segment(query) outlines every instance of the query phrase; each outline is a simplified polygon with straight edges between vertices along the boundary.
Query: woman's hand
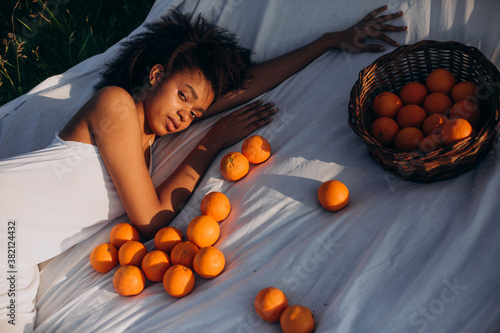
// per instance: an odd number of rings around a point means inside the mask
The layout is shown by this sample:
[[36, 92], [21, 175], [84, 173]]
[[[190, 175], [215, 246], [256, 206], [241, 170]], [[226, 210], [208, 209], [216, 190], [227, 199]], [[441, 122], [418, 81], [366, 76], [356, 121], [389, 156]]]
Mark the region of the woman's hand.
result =
[[392, 46], [399, 46], [400, 44], [387, 36], [384, 32], [398, 32], [407, 30], [407, 26], [397, 26], [384, 23], [386, 22], [400, 17], [404, 14], [401, 11], [393, 14], [378, 16], [379, 14], [387, 9], [387, 6], [383, 6], [367, 14], [363, 19], [351, 27], [342, 31], [325, 34], [323, 37], [331, 40], [333, 47], [337, 47], [347, 52], [377, 52], [384, 51], [385, 47], [382, 45], [366, 43], [367, 39], [372, 38], [380, 40]]
[[274, 108], [274, 103], [268, 103], [264, 104], [260, 100], [249, 104], [225, 116], [218, 120], [203, 139], [201, 143], [206, 146], [213, 147], [216, 149], [221, 150], [236, 143], [246, 137], [251, 133], [259, 128], [268, 124], [273, 120], [271, 116], [278, 112], [278, 108]]

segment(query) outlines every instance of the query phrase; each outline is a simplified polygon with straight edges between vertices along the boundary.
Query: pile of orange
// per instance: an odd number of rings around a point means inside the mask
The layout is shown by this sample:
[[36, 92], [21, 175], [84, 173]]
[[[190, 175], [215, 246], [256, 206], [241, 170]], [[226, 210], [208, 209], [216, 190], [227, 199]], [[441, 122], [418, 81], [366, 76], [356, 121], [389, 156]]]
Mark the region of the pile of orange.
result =
[[195, 281], [195, 273], [201, 277], [209, 279], [218, 276], [225, 267], [225, 258], [222, 251], [213, 246], [220, 236], [220, 227], [218, 223], [228, 216], [230, 209], [229, 199], [222, 192], [211, 192], [204, 197], [200, 206], [203, 214], [193, 219], [187, 229], [187, 242], [180, 230], [170, 226], [162, 228], [155, 234], [154, 241], [155, 249], [149, 252], [145, 246], [140, 240], [140, 235], [136, 228], [127, 223], [120, 223], [113, 227], [110, 233], [110, 242], [97, 245], [90, 253], [90, 263], [95, 270], [101, 273], [107, 273], [119, 265], [113, 277], [113, 286], [120, 295], [126, 296], [137, 295], [145, 288], [146, 279], [152, 282], [162, 282], [166, 292], [174, 297], [182, 297], [188, 294], [193, 290]]
[[254, 307], [258, 315], [264, 320], [268, 322], [275, 322], [279, 321], [281, 328], [284, 333], [311, 333], [315, 328], [315, 323], [313, 315], [309, 308], [301, 305], [293, 305], [289, 306], [287, 297], [280, 289], [273, 287], [266, 287], [258, 292], [254, 301]]
[[223, 177], [228, 180], [232, 181], [236, 181], [242, 178], [248, 174], [250, 166], [250, 164], [260, 164], [267, 160], [271, 154], [271, 147], [269, 142], [263, 137], [256, 134], [245, 139], [242, 145], [241, 153], [236, 151], [227, 153], [222, 159], [220, 165], [220, 170]]
[[401, 152], [420, 151], [426, 153], [451, 145], [472, 135], [481, 124], [481, 114], [476, 96], [478, 87], [476, 83], [469, 81], [458, 82], [454, 76], [448, 69], [438, 68], [430, 73], [426, 78], [425, 82], [411, 82], [404, 85], [398, 93], [386, 91], [381, 93], [375, 97], [372, 106], [375, 119], [370, 128], [370, 133], [377, 142], [384, 146], [389, 147]]

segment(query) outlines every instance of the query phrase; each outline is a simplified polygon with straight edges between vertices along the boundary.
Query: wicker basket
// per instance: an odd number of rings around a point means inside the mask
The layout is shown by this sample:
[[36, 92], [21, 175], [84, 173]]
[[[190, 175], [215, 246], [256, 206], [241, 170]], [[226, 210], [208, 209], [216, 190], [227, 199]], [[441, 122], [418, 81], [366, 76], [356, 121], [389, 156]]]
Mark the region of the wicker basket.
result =
[[[384, 168], [404, 179], [422, 182], [429, 182], [451, 178], [471, 169], [486, 155], [495, 142], [499, 127], [499, 92], [500, 74], [497, 68], [477, 49], [457, 42], [442, 42], [426, 40], [410, 45], [401, 46], [392, 52], [381, 57], [360, 72], [359, 78], [351, 90], [349, 108], [349, 125], [368, 147], [371, 156]], [[439, 67], [446, 68], [453, 73], [458, 81], [469, 80], [478, 84], [480, 88], [478, 96], [483, 122], [476, 135], [462, 140], [450, 147], [442, 148], [426, 154], [417, 152], [402, 153], [381, 145], [370, 135], [369, 130], [374, 118], [371, 106], [375, 96], [384, 91], [398, 92], [404, 84], [415, 81], [423, 83], [430, 72]]]

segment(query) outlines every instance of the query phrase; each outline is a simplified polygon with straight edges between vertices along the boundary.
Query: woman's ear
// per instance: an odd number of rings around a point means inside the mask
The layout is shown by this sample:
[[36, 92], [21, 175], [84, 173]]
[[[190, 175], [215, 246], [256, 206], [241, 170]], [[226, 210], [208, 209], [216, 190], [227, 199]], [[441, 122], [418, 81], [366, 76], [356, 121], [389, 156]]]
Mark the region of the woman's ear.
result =
[[149, 82], [151, 86], [154, 86], [159, 83], [162, 83], [165, 75], [163, 67], [161, 64], [155, 64], [150, 71], [149, 76]]

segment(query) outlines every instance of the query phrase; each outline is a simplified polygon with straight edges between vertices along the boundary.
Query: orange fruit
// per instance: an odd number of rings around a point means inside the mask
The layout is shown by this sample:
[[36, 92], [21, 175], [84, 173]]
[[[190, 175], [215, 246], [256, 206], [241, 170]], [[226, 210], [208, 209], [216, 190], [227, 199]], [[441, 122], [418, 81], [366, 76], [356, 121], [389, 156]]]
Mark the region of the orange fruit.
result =
[[279, 320], [282, 313], [288, 306], [288, 302], [287, 298], [283, 292], [279, 289], [274, 287], [268, 287], [259, 291], [254, 301], [254, 306], [257, 313], [263, 320], [270, 322], [275, 322]]
[[166, 271], [171, 265], [170, 259], [166, 253], [160, 250], [153, 250], [146, 254], [143, 259], [141, 263], [141, 268], [145, 275], [147, 279], [153, 282], [158, 282], [163, 280], [163, 276]]
[[427, 153], [441, 148], [444, 146], [440, 134], [431, 134], [422, 139], [422, 140], [419, 145], [419, 150], [425, 153]]
[[216, 277], [221, 273], [225, 266], [225, 258], [222, 252], [218, 249], [212, 246], [211, 246], [201, 248], [195, 256], [193, 260], [193, 267], [196, 273], [197, 273], [202, 277], [207, 279]]
[[401, 99], [395, 94], [391, 92], [386, 91], [379, 94], [374, 98], [372, 106], [373, 107], [373, 111], [376, 117], [386, 117], [395, 118], [399, 110], [403, 105]]
[[249, 163], [256, 164], [261, 163], [265, 161], [270, 157], [271, 153], [271, 148], [270, 144], [264, 137], [257, 135], [253, 135], [244, 140], [242, 147], [242, 152], [244, 156], [248, 159]]
[[463, 100], [474, 100], [478, 97], [476, 97], [477, 84], [471, 81], [463, 81], [458, 83], [453, 87], [453, 88], [451, 92], [451, 97], [454, 102], [457, 102]]
[[118, 252], [118, 258], [120, 265], [131, 265], [139, 267], [141, 266], [141, 262], [144, 257], [148, 252], [146, 247], [141, 242], [137, 241], [129, 241], [121, 246]]
[[428, 94], [427, 89], [424, 84], [417, 82], [411, 82], [404, 85], [401, 89], [399, 95], [404, 105], [414, 104], [419, 106], [423, 105], [423, 103]]
[[372, 124], [370, 129], [370, 133], [377, 142], [384, 146], [391, 146], [393, 142], [395, 137], [400, 130], [399, 126], [395, 120], [391, 118], [387, 117], [381, 117], [376, 119]]
[[157, 250], [165, 251], [168, 255], [174, 246], [179, 243], [183, 241], [183, 236], [182, 232], [178, 229], [174, 227], [166, 226], [168, 227], [164, 227], [157, 231], [154, 238], [154, 245]]
[[307, 307], [299, 305], [292, 305], [284, 310], [280, 317], [280, 323], [283, 333], [309, 333], [314, 330], [315, 326], [314, 318], [311, 311]]
[[219, 222], [225, 219], [229, 215], [231, 207], [230, 202], [226, 195], [220, 192], [211, 192], [206, 194], [202, 200], [200, 206], [201, 213], [205, 215], [211, 216], [215, 221]]
[[110, 232], [110, 243], [114, 245], [118, 249], [125, 243], [132, 240], [135, 241], [140, 241], [140, 235], [137, 229], [133, 226], [128, 223], [119, 223], [112, 228]]
[[166, 272], [163, 277], [163, 285], [166, 292], [170, 295], [177, 298], [182, 297], [188, 294], [193, 290], [195, 282], [195, 278], [193, 273], [191, 269], [185, 266], [176, 264], [170, 267]]
[[194, 257], [200, 248], [193, 243], [189, 241], [184, 241], [176, 245], [175, 245], [171, 252], [170, 257], [172, 265], [180, 264], [189, 268], [193, 268], [193, 261]]
[[145, 286], [145, 278], [144, 274], [141, 269], [135, 266], [131, 265], [124, 265], [119, 268], [115, 273], [113, 279], [113, 285], [115, 289], [120, 295], [125, 296], [130, 296], [139, 294], [143, 290]]
[[448, 70], [443, 68], [438, 68], [429, 74], [426, 79], [426, 87], [428, 91], [432, 93], [435, 92], [440, 92], [446, 94], [450, 94], [456, 82], [454, 75]]
[[247, 158], [241, 153], [237, 152], [228, 152], [222, 159], [220, 165], [220, 170], [223, 177], [228, 180], [232, 181], [236, 181], [244, 177], [248, 173], [249, 169], [249, 162]]
[[450, 145], [471, 135], [473, 130], [471, 125], [467, 120], [460, 118], [455, 118], [457, 119], [452, 119], [445, 123], [442, 128], [441, 137], [443, 141], [446, 145]]
[[118, 262], [118, 251], [115, 246], [109, 243], [104, 243], [96, 246], [94, 248], [91, 252], [90, 257], [90, 262], [92, 267], [98, 272], [102, 273], [106, 273], [110, 271], [117, 266]]
[[432, 134], [440, 134], [443, 125], [448, 119], [447, 117], [442, 114], [436, 113], [434, 113], [427, 116], [422, 125], [422, 131], [425, 136], [428, 136]]
[[424, 137], [424, 135], [420, 129], [413, 127], [406, 127], [401, 130], [398, 134], [395, 139], [394, 144], [395, 149], [401, 152], [410, 152], [419, 149], [419, 145]]
[[187, 231], [187, 238], [196, 245], [200, 248], [213, 245], [218, 240], [220, 233], [220, 227], [218, 223], [211, 216], [205, 215], [200, 215], [191, 220], [188, 226]]
[[447, 112], [451, 108], [453, 104], [451, 100], [446, 94], [439, 92], [435, 92], [428, 95], [424, 101], [423, 107], [428, 114], [438, 113], [443, 114]]
[[427, 115], [426, 111], [418, 105], [409, 104], [411, 105], [406, 105], [402, 107], [398, 113], [397, 118], [397, 122], [401, 129], [402, 128], [409, 127], [413, 127], [420, 128]]
[[318, 190], [318, 199], [322, 207], [330, 211], [337, 211], [343, 208], [348, 204], [349, 200], [349, 191], [346, 185], [341, 182], [337, 180], [331, 180], [325, 182], [321, 184]]
[[462, 100], [455, 103], [452, 107], [449, 113], [449, 119], [461, 118], [466, 119], [474, 127], [478, 127], [481, 120], [481, 116], [479, 107], [473, 102], [469, 100]]

